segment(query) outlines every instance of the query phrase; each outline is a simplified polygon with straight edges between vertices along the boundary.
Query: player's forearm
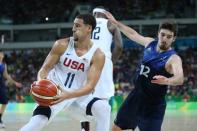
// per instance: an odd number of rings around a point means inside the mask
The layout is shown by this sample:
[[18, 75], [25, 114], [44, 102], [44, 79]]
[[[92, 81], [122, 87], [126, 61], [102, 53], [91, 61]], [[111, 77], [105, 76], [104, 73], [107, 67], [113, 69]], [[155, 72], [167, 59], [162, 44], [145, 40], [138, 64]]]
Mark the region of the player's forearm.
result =
[[123, 49], [121, 48], [123, 47], [115, 47], [113, 51], [112, 58], [113, 63], [115, 64], [119, 58], [121, 54]]
[[71, 92], [70, 91], [69, 98], [73, 98], [83, 96], [89, 94], [93, 91], [93, 88], [91, 86], [87, 85], [75, 91]]
[[8, 83], [13, 84], [15, 84], [16, 81], [12, 79], [10, 75], [9, 74], [6, 78], [8, 81]]
[[118, 31], [120, 30], [116, 28], [115, 30], [114, 37], [113, 36], [115, 46], [112, 52], [112, 60], [114, 64], [119, 58], [122, 52], [123, 48], [123, 43], [120, 31]]
[[132, 36], [138, 33], [133, 29], [131, 27], [127, 26], [120, 22], [117, 22], [117, 26], [123, 34], [127, 36], [128, 38], [132, 39]]
[[37, 78], [37, 80], [45, 79], [47, 77], [48, 73], [48, 71], [46, 69], [42, 68], [41, 68], [38, 73]]
[[181, 85], [182, 85], [184, 81], [184, 80], [183, 76], [173, 76], [175, 77], [168, 78], [168, 83], [167, 81], [168, 85], [174, 86]]

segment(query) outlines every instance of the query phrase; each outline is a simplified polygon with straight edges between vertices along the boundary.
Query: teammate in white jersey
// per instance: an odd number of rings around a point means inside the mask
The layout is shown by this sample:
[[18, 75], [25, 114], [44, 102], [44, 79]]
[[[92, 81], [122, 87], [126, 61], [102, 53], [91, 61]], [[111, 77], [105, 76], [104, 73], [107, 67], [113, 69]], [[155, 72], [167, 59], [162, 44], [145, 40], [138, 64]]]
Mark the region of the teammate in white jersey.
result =
[[[121, 34], [118, 28], [108, 20], [104, 13], [105, 9], [101, 6], [98, 6], [100, 7], [96, 7], [93, 11], [93, 14], [96, 19], [97, 24], [93, 32], [92, 36], [92, 40], [94, 44], [98, 45], [98, 46], [104, 53], [106, 57], [104, 66], [101, 75], [93, 93], [93, 97], [101, 99], [106, 102], [106, 106], [108, 105], [109, 107], [109, 100], [113, 95], [114, 97], [114, 92], [113, 73], [113, 65], [119, 57], [121, 54], [123, 46]], [[89, 122], [87, 121], [82, 120], [84, 121], [81, 121], [81, 125], [82, 131], [90, 131]], [[106, 119], [108, 123], [108, 128], [110, 128], [110, 112], [102, 112], [106, 115]], [[112, 42], [114, 42], [114, 47], [112, 51], [111, 50]], [[113, 59], [113, 64], [112, 62]]]
[[[97, 46], [93, 44], [91, 40], [90, 40], [92, 32], [96, 25], [95, 19], [92, 15], [88, 14], [82, 14], [84, 15], [79, 15], [75, 18], [73, 27], [72, 29], [73, 33], [73, 37], [58, 40], [52, 48], [38, 74], [37, 79], [40, 80], [46, 78], [56, 83], [62, 91], [62, 92], [56, 99], [52, 106], [36, 106], [36, 107], [33, 113], [33, 116], [30, 120], [25, 126], [20, 129], [20, 131], [39, 131], [45, 126], [62, 110], [69, 107], [74, 102], [78, 104], [84, 111], [88, 103], [92, 97], [91, 93], [95, 86], [100, 76], [105, 60], [105, 56]], [[108, 131], [102, 127], [102, 122], [106, 122], [104, 118], [105, 116], [96, 110], [97, 106], [105, 106], [102, 101], [96, 101], [92, 106], [91, 111], [93, 115], [97, 118], [97, 131]]]

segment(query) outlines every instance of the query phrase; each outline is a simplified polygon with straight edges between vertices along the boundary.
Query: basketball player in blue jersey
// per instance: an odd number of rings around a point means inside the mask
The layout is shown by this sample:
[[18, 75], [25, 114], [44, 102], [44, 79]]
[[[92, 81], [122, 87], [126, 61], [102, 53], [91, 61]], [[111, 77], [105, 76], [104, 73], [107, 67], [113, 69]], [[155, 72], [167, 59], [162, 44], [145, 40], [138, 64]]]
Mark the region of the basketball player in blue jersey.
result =
[[[118, 59], [121, 54], [123, 47], [122, 39], [121, 34], [118, 28], [113, 24], [109, 21], [104, 13], [106, 11], [103, 6], [99, 6], [93, 9], [93, 14], [96, 19], [97, 24], [95, 29], [94, 30], [92, 35], [92, 39], [93, 43], [97, 45], [102, 51], [105, 55], [106, 57], [104, 66], [101, 75], [93, 93], [94, 98], [103, 100], [105, 102], [106, 106], [110, 106], [109, 103], [110, 98], [115, 95], [114, 94], [114, 90], [113, 75], [113, 63], [115, 63]], [[103, 127], [106, 126], [109, 131], [110, 127], [110, 119], [111, 111], [107, 111], [102, 113], [106, 115], [105, 119], [108, 121], [105, 123], [103, 123]], [[82, 121], [81, 124], [82, 131], [90, 131], [89, 121]], [[111, 50], [112, 42], [114, 42], [114, 46], [113, 50]], [[104, 107], [100, 107], [100, 109], [98, 107], [97, 110], [102, 112], [101, 108], [102, 109]]]
[[[101, 125], [106, 122], [105, 117], [101, 112], [98, 112], [97, 107], [103, 107], [102, 110], [104, 113], [105, 109], [105, 105], [103, 101], [98, 100], [92, 104], [89, 104], [90, 100], [92, 100], [92, 95], [90, 94], [93, 90], [99, 78], [102, 71], [105, 60], [105, 56], [102, 52], [97, 46], [93, 44], [91, 40], [91, 36], [92, 32], [96, 25], [96, 20], [92, 15], [88, 14], [81, 14], [75, 18], [72, 30], [73, 32], [73, 36], [68, 38], [61, 39], [56, 42], [55, 43], [38, 73], [37, 79], [40, 80], [46, 78], [52, 81], [58, 85], [62, 92], [62, 93], [54, 98], [55, 100], [51, 106], [43, 106], [37, 105], [33, 112], [33, 116], [27, 124], [20, 129], [20, 131], [39, 131], [43, 129], [60, 111], [66, 109], [74, 103], [78, 105], [81, 108], [86, 110], [87, 106], [93, 115], [97, 120], [97, 131], [108, 131]], [[73, 129], [67, 129], [71, 131]]]
[[172, 43], [175, 41], [177, 34], [177, 24], [173, 21], [166, 21], [162, 22], [159, 26], [158, 35], [158, 39], [154, 39], [149, 37], [145, 37], [139, 34], [134, 30], [118, 21], [113, 17], [111, 13], [105, 12], [110, 21], [117, 25], [118, 27], [128, 38], [137, 43], [144, 46], [144, 54], [142, 59], [141, 64], [137, 69], [136, 74], [134, 79], [135, 89], [131, 92], [122, 105], [119, 110], [116, 118], [114, 122], [113, 131], [119, 131], [129, 129], [134, 129], [138, 126], [141, 131], [161, 131], [161, 127], [165, 113], [166, 105], [165, 97], [167, 89], [167, 85], [175, 86], [178, 85], [182, 85], [184, 77], [183, 78], [182, 60], [171, 47]]
[[14, 80], [12, 78], [8, 73], [7, 69], [7, 65], [3, 62], [4, 54], [4, 53], [0, 51], [0, 103], [2, 104], [0, 110], [0, 128], [5, 128], [5, 126], [2, 121], [2, 117], [8, 103], [8, 96], [7, 96], [8, 94], [6, 84], [5, 86], [5, 82], [7, 79], [8, 83], [15, 85], [17, 87], [22, 87], [22, 84], [17, 82]]

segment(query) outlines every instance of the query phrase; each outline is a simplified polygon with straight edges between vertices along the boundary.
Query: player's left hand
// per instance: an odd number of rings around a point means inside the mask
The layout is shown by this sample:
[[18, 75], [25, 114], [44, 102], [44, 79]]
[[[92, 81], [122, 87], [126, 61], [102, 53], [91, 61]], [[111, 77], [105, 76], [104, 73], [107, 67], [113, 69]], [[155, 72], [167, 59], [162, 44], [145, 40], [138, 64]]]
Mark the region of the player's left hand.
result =
[[63, 90], [65, 91], [61, 90], [61, 94], [54, 97], [54, 100], [51, 104], [53, 105], [61, 102], [66, 99], [69, 99], [70, 97], [70, 92]]
[[21, 88], [22, 87], [22, 83], [16, 82], [14, 83], [16, 87]]
[[151, 81], [151, 83], [162, 85], [168, 85], [169, 83], [168, 82], [168, 78], [164, 76], [160, 75], [155, 75]]

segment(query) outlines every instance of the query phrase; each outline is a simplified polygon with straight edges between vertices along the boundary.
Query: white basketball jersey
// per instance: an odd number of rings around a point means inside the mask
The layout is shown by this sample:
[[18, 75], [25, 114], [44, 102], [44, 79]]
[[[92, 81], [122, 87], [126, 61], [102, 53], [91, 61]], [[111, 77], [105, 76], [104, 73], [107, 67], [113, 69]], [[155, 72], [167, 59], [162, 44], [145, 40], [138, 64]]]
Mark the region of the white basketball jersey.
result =
[[94, 30], [92, 35], [92, 39], [94, 43], [94, 44], [98, 45], [100, 49], [104, 52], [105, 56], [111, 59], [111, 46], [113, 37], [110, 31], [109, 31], [107, 26], [108, 20], [103, 18], [96, 18], [97, 25], [96, 26]]
[[99, 80], [96, 85], [94, 93], [93, 92], [94, 97], [97, 97], [105, 99], [109, 99], [114, 95], [114, 91], [113, 74], [113, 65], [111, 59], [111, 54], [112, 56], [111, 50], [111, 46], [113, 38], [113, 37], [110, 31], [109, 31], [107, 26], [108, 20], [103, 18], [96, 18], [97, 25], [93, 32], [92, 36], [92, 40], [94, 44], [98, 46], [104, 53], [106, 57], [104, 66]]
[[74, 46], [74, 42], [73, 37], [70, 37], [69, 43], [67, 48], [66, 50], [60, 58], [59, 62], [58, 62], [50, 72], [47, 78], [53, 81], [58, 85], [59, 85], [66, 90], [75, 90], [83, 86], [87, 79], [87, 73], [90, 67], [90, 64], [93, 56], [97, 48], [98, 47], [93, 44], [92, 46], [89, 50], [89, 51], [84, 54], [85, 55], [79, 56], [77, 55]]

